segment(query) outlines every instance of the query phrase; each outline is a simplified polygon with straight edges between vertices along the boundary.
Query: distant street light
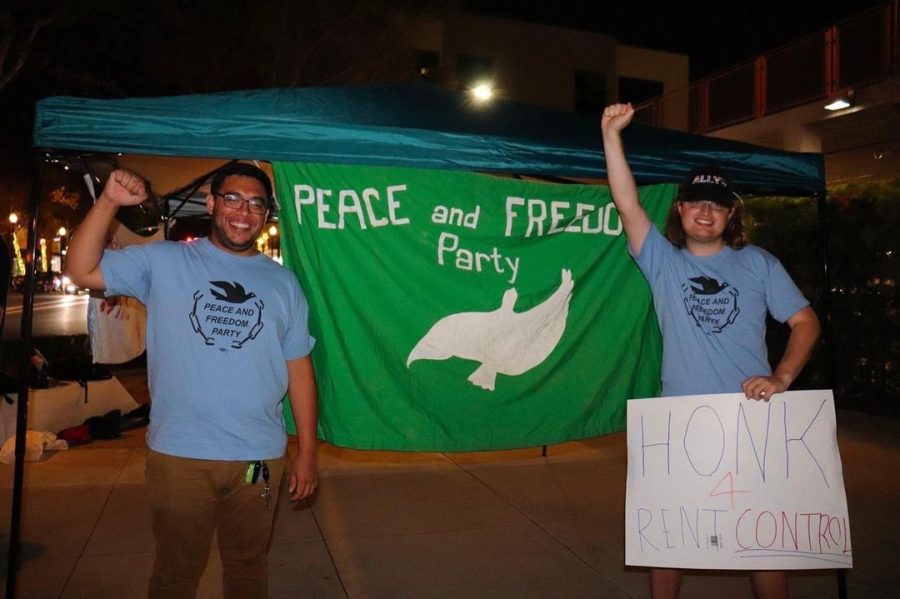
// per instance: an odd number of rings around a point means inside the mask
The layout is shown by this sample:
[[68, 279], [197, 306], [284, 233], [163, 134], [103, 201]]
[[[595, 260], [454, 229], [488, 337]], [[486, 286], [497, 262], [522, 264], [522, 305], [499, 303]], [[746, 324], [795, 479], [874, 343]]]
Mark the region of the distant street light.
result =
[[273, 225], [268, 228], [266, 239], [267, 252], [270, 257], [280, 263], [281, 261], [280, 241], [278, 237], [279, 231], [277, 225]]
[[25, 271], [24, 263], [16, 237], [16, 232], [19, 219], [18, 215], [14, 212], [9, 214], [8, 218], [10, 225], [10, 236], [11, 250], [13, 253], [13, 266], [11, 276], [16, 276], [23, 275]]
[[[57, 235], [59, 239], [59, 250], [60, 256], [67, 256], [67, 231], [66, 227], [62, 226], [57, 230]], [[62, 264], [60, 264], [60, 271], [62, 268]]]
[[489, 83], [485, 82], [477, 85], [471, 89], [471, 92], [476, 101], [484, 103], [493, 98], [493, 86]]

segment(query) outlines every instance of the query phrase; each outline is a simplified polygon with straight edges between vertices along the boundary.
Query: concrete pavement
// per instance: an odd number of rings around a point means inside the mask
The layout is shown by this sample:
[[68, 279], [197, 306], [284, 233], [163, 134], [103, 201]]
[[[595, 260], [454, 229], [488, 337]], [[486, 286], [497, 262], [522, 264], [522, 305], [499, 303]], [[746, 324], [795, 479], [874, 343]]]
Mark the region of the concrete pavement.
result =
[[[626, 441], [622, 433], [549, 447], [549, 457], [541, 457], [540, 449], [460, 454], [350, 451], [323, 444], [320, 451], [321, 485], [315, 499], [295, 506], [280, 498], [270, 554], [270, 597], [376, 598], [463, 597], [649, 597], [646, 571], [624, 567], [623, 528]], [[25, 560], [19, 576], [19, 597], [116, 598], [144, 597], [153, 558], [153, 542], [144, 490], [144, 430], [129, 431], [122, 440], [100, 441], [51, 455], [26, 467], [23, 531]], [[851, 518], [855, 568], [847, 574], [850, 598], [900, 597], [900, 529], [893, 514], [900, 501], [900, 422], [843, 411], [838, 413], [840, 443]], [[683, 598], [751, 597], [747, 574], [699, 572], [685, 577]], [[837, 598], [836, 576], [832, 570], [791, 575], [792, 597]], [[8, 534], [13, 466], [0, 465], [0, 533]], [[215, 549], [202, 581], [199, 597], [221, 596], [221, 570]], [[141, 381], [122, 379], [135, 395], [142, 392]]]

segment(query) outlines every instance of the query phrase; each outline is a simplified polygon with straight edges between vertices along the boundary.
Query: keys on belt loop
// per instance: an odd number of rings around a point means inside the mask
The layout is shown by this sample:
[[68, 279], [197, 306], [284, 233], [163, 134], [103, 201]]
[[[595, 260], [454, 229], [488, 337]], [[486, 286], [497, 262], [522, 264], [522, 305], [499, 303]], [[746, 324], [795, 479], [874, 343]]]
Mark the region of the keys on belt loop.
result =
[[262, 474], [264, 485], [262, 495], [266, 501], [267, 510], [269, 507], [270, 499], [271, 495], [270, 482], [270, 478], [269, 471], [267, 463], [264, 460], [262, 463]]
[[263, 482], [263, 489], [261, 496], [265, 499], [267, 508], [269, 507], [270, 497], [271, 497], [270, 476], [268, 465], [265, 461], [256, 460], [248, 463], [247, 471], [245, 477], [245, 481], [249, 484], [255, 485], [258, 481], [261, 474]]

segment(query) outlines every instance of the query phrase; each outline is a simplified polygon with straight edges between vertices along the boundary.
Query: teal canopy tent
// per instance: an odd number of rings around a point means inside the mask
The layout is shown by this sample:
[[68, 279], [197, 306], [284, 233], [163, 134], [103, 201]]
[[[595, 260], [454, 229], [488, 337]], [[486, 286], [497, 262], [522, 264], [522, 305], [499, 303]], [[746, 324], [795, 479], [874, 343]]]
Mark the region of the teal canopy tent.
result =
[[[565, 177], [604, 177], [604, 164], [597, 116], [547, 109], [502, 99], [483, 104], [474, 103], [468, 94], [425, 85], [385, 85], [267, 90], [170, 97], [103, 100], [55, 96], [38, 102], [34, 135], [35, 148], [174, 156], [249, 158], [260, 160], [415, 167]], [[784, 152], [741, 143], [634, 125], [625, 132], [628, 156], [639, 184], [678, 181], [697, 165], [713, 162], [729, 172], [738, 190], [761, 194], [812, 195], [824, 188], [824, 162], [821, 155]]]
[[[528, 175], [546, 178], [602, 178], [606, 175], [597, 116], [546, 109], [501, 99], [478, 105], [466, 93], [422, 85], [375, 85], [368, 86], [247, 91], [173, 97], [113, 99], [51, 97], [37, 103], [33, 141], [36, 149], [49, 152], [123, 153], [157, 156], [216, 158], [405, 167]], [[824, 201], [824, 161], [822, 155], [785, 152], [729, 141], [634, 125], [624, 133], [628, 158], [639, 184], [677, 182], [698, 165], [714, 163], [728, 172], [738, 190], [745, 193], [814, 196]], [[16, 457], [7, 589], [15, 587], [21, 505], [28, 385], [21, 380], [19, 390]], [[31, 347], [39, 185], [33, 185], [22, 332], [23, 348]]]
[[[405, 181], [425, 177], [415, 185], [421, 188], [453, 171], [526, 175], [550, 180], [603, 178], [605, 165], [597, 116], [547, 109], [506, 100], [478, 103], [469, 94], [421, 84], [244, 91], [191, 96], [102, 100], [60, 97], [44, 99], [37, 105], [34, 146], [54, 152], [91, 152], [187, 158], [246, 159], [270, 161], [284, 173], [284, 164], [319, 164], [318, 176], [331, 168], [335, 178], [318, 198], [318, 219], [324, 229], [344, 229], [344, 216], [354, 214], [353, 193], [341, 197], [340, 224], [324, 222], [331, 188], [345, 191], [344, 178], [353, 179], [352, 188], [371, 189], [378, 168], [407, 169], [399, 177]], [[634, 125], [624, 131], [628, 158], [639, 184], [678, 182], [699, 165], [712, 163], [727, 171], [738, 192], [763, 195], [817, 196], [821, 206], [824, 196], [824, 165], [822, 155], [785, 152], [723, 140]], [[539, 203], [543, 193], [554, 193], [553, 211], [580, 205], [577, 199], [562, 199], [570, 190], [548, 188], [511, 191], [495, 191], [486, 202], [482, 222], [488, 228], [487, 205], [494, 209], [503, 198], [529, 198], [529, 231], [536, 214], [548, 209]], [[472, 191], [457, 192], [458, 197], [473, 198], [495, 185], [485, 176], [476, 184], [457, 177], [414, 204], [421, 208], [454, 185], [472, 185]], [[404, 446], [408, 435], [389, 441], [344, 442], [355, 447], [425, 450], [438, 450], [423, 441]], [[300, 276], [320, 270], [304, 264], [311, 252], [283, 252]], [[396, 346], [372, 348], [366, 355], [394, 355], [413, 335], [408, 331], [392, 340]], [[492, 446], [480, 446], [479, 437], [453, 450], [497, 448], [527, 441], [494, 438]], [[404, 268], [411, 269], [411, 249], [380, 248], [385, 255], [406, 255]], [[353, 380], [368, 380], [370, 372], [384, 372], [386, 365], [366, 365]], [[342, 170], [356, 166], [367, 172], [365, 185]], [[555, 442], [570, 437], [567, 431], [526, 442]], [[295, 224], [280, 242], [294, 241], [301, 218], [294, 213]], [[197, 194], [209, 172], [188, 184], [189, 194]], [[298, 186], [275, 172], [282, 190], [297, 190]], [[493, 241], [498, 273], [505, 272], [499, 264], [501, 240]], [[466, 207], [475, 229], [479, 205]], [[584, 255], [588, 250], [574, 245], [565, 256]], [[418, 223], [437, 223], [440, 219], [420, 213]], [[359, 338], [364, 340], [367, 322], [359, 316]], [[465, 270], [465, 246], [460, 251], [457, 269]], [[340, 395], [354, 398], [363, 392], [357, 387]], [[423, 274], [433, 261], [429, 253], [415, 246], [428, 261]], [[504, 250], [504, 255], [524, 251], [522, 245]], [[438, 203], [438, 209], [458, 200], [451, 197]], [[503, 291], [484, 285], [486, 296]], [[594, 199], [597, 214], [607, 200]], [[506, 237], [512, 234], [511, 217], [507, 216]], [[373, 246], [367, 245], [361, 255], [371, 255]], [[537, 296], [542, 279], [529, 292]], [[389, 395], [404, 397], [405, 387]], [[297, 197], [293, 207], [310, 202]], [[443, 230], [431, 234], [447, 241]], [[319, 303], [331, 305], [324, 293]], [[528, 285], [521, 279], [517, 283], [524, 291]], [[367, 430], [379, 428], [371, 423], [364, 423]], [[458, 440], [461, 435], [449, 434], [445, 438]], [[465, 243], [453, 232], [454, 243]], [[386, 303], [396, 303], [396, 298], [383, 298]], [[316, 178], [303, 173], [303, 181]], [[568, 218], [558, 212], [553, 219]], [[412, 197], [411, 188], [400, 186]], [[321, 243], [307, 240], [315, 248]]]

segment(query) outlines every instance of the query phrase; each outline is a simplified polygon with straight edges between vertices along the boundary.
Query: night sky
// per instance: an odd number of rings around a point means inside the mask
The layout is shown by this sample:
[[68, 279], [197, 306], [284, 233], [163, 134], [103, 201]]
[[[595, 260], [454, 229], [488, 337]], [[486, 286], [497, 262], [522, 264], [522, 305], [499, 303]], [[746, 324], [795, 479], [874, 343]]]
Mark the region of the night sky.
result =
[[785, 0], [758, 0], [754, 2], [741, 2], [698, 0], [672, 0], [657, 2], [645, 0], [627, 0], [620, 2], [593, 1], [543, 0], [536, 2], [504, 0], [468, 0], [463, 3], [464, 10], [487, 15], [550, 24], [614, 35], [622, 43], [650, 48], [680, 52], [690, 55], [692, 80], [712, 74], [860, 13], [869, 8], [884, 4], [885, 0], [824, 0], [817, 2]]

